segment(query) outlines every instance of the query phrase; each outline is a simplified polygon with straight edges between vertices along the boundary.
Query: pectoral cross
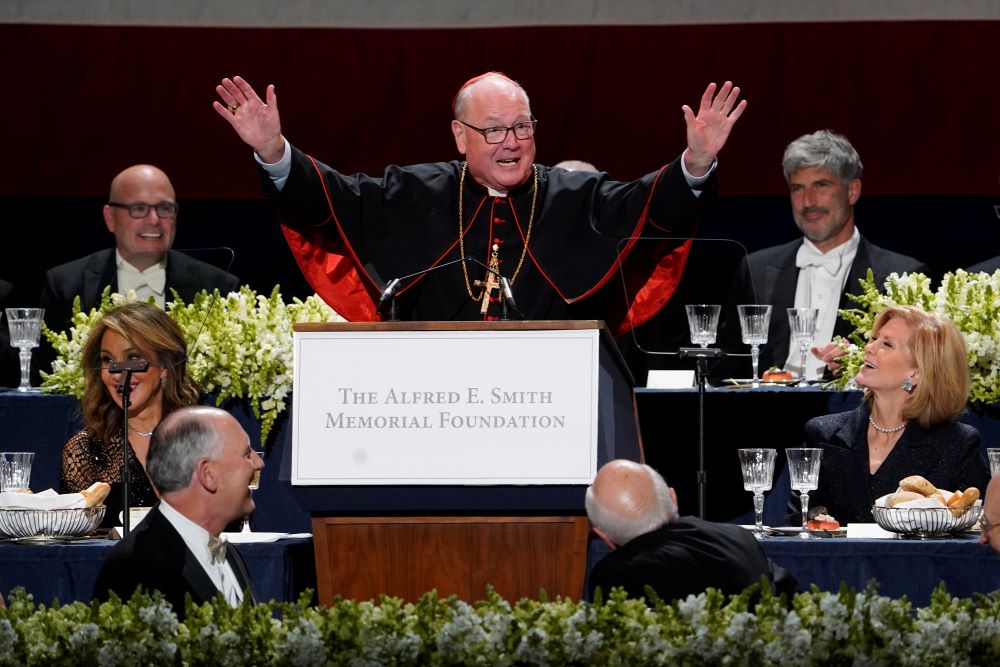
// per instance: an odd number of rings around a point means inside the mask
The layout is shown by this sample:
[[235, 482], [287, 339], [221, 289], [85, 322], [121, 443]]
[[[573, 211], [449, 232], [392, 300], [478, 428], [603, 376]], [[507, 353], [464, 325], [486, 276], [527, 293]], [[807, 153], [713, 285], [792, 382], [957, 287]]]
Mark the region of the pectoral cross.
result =
[[499, 248], [498, 244], [493, 244], [491, 248], [491, 257], [489, 263], [489, 268], [483, 281], [478, 280], [474, 281], [474, 285], [483, 287], [481, 313], [484, 317], [488, 312], [490, 300], [494, 290], [498, 290], [500, 286], [499, 277], [499, 263], [498, 254]]

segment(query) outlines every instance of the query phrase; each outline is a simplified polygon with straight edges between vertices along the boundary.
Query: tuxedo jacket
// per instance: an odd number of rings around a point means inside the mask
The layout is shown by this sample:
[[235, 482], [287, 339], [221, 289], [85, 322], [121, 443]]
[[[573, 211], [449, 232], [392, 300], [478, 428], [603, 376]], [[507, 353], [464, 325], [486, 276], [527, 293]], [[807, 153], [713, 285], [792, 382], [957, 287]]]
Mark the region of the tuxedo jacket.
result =
[[726, 594], [738, 593], [765, 577], [774, 585], [778, 593], [795, 594], [798, 585], [788, 572], [768, 560], [757, 541], [749, 531], [735, 524], [714, 523], [693, 517], [683, 517], [657, 529], [639, 536], [610, 552], [595, 565], [589, 577], [588, 592], [592, 600], [596, 588], [600, 587], [605, 601], [612, 588], [621, 587], [633, 598], [644, 597], [647, 584], [665, 601], [685, 598], [689, 594], [697, 595], [712, 587]]
[[[921, 475], [937, 487], [952, 491], [974, 486], [984, 493], [990, 478], [988, 469], [981, 451], [981, 435], [974, 427], [959, 422], [939, 424], [925, 430], [914, 421], [909, 422], [895, 445], [874, 475], [870, 473], [867, 433], [870, 413], [868, 405], [864, 403], [855, 410], [812, 418], [805, 426], [805, 446], [823, 449], [818, 489], [810, 494], [810, 506], [824, 506], [842, 525], [851, 522], [873, 522], [871, 508], [877, 498], [896, 491], [900, 480], [912, 475]], [[798, 497], [790, 502], [798, 510]]]
[[[171, 605], [181, 621], [185, 616], [185, 595], [189, 593], [194, 603], [199, 605], [212, 599], [219, 591], [205, 570], [184, 542], [180, 535], [160, 511], [158, 505], [122, 540], [107, 555], [99, 571], [94, 587], [93, 598], [104, 602], [113, 590], [122, 600], [128, 600], [140, 584], [147, 591], [158, 590]], [[241, 555], [233, 544], [228, 544], [226, 558], [236, 576], [238, 584], [245, 592], [244, 602], [256, 602], [251, 590], [249, 572]]]
[[[78, 294], [81, 299], [81, 309], [86, 312], [99, 305], [102, 291], [110, 284], [112, 292], [117, 291], [117, 269], [115, 248], [108, 248], [53, 268], [47, 271], [40, 304], [45, 310], [45, 321], [50, 327], [59, 330], [64, 330], [70, 326], [73, 300]], [[198, 291], [218, 288], [221, 294], [226, 294], [239, 288], [239, 281], [237, 277], [209, 264], [190, 257], [178, 251], [169, 250], [167, 263], [165, 299], [171, 300], [170, 289], [176, 290], [184, 301], [189, 302]]]
[[[759, 365], [761, 372], [771, 366], [784, 367], [789, 351], [790, 331], [786, 309], [794, 306], [799, 270], [795, 263], [802, 237], [788, 243], [759, 250], [745, 257], [738, 268], [724, 319], [724, 330], [721, 336], [725, 351], [747, 352], [749, 347], [743, 345], [736, 304], [771, 304], [772, 308], [767, 343], [761, 347]], [[887, 250], [870, 243], [861, 235], [859, 243], [838, 308], [849, 309], [858, 306], [846, 295], [862, 293], [858, 281], [866, 277], [868, 269], [872, 269], [876, 284], [881, 286], [890, 273], [920, 272], [928, 275], [929, 268], [917, 259]], [[847, 336], [854, 331], [849, 323], [838, 316], [833, 336]], [[740, 377], [750, 376], [750, 361], [736, 358], [747, 367], [732, 371], [733, 362], [726, 364], [727, 369]]]

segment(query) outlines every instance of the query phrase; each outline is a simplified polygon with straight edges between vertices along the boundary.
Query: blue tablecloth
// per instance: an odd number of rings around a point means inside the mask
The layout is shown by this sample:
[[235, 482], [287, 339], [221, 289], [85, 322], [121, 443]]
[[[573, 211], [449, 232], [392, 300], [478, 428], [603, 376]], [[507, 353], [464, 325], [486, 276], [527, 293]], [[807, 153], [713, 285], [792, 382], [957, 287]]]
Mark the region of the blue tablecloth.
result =
[[[108, 540], [85, 539], [65, 544], [35, 544], [0, 542], [0, 591], [6, 596], [14, 587], [21, 586], [34, 596], [35, 602], [49, 605], [57, 598], [62, 604], [74, 601], [89, 601], [97, 574], [105, 555], [116, 542]], [[316, 589], [316, 582], [312, 542], [312, 538], [295, 538], [266, 543], [242, 544], [238, 546], [250, 570], [254, 592], [258, 600], [293, 601], [306, 588]]]

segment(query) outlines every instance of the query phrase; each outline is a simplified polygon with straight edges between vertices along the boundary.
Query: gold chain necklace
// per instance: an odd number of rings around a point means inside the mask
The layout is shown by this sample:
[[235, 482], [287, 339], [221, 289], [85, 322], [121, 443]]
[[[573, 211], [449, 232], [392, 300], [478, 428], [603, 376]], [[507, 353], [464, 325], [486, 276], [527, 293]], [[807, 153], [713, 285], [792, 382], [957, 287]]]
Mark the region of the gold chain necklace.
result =
[[[474, 302], [482, 300], [485, 287], [478, 297], [473, 294], [472, 287], [468, 272], [464, 249], [464, 210], [463, 205], [464, 181], [467, 169], [467, 162], [463, 162], [459, 185], [459, 232], [460, 255], [467, 293]], [[535, 214], [538, 188], [538, 176], [537, 165], [533, 165], [533, 188], [531, 205], [527, 230], [524, 240], [524, 246], [517, 265], [510, 281], [512, 286], [515, 282], [527, 254]], [[508, 198], [510, 204], [513, 211], [513, 202]]]
[[151, 437], [155, 431], [144, 432], [146, 431], [140, 431], [133, 427], [131, 423], [128, 424], [128, 429], [140, 436], [145, 437]]

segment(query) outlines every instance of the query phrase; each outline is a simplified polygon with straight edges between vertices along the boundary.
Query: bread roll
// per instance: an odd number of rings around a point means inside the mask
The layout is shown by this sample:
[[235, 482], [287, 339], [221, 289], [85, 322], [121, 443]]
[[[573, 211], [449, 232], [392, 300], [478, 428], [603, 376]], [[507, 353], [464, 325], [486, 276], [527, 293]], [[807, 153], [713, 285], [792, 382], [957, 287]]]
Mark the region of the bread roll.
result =
[[936, 487], [923, 477], [919, 475], [913, 475], [903, 479], [899, 483], [899, 487], [904, 490], [918, 493], [926, 497], [932, 496], [937, 491]]
[[889, 496], [886, 502], [888, 507], [893, 507], [901, 503], [914, 500], [921, 500], [925, 498], [923, 495], [912, 491], [901, 490]]
[[96, 482], [87, 489], [81, 490], [81, 495], [83, 495], [86, 503], [87, 508], [93, 507], [101, 504], [110, 492], [110, 484], [103, 482]]

